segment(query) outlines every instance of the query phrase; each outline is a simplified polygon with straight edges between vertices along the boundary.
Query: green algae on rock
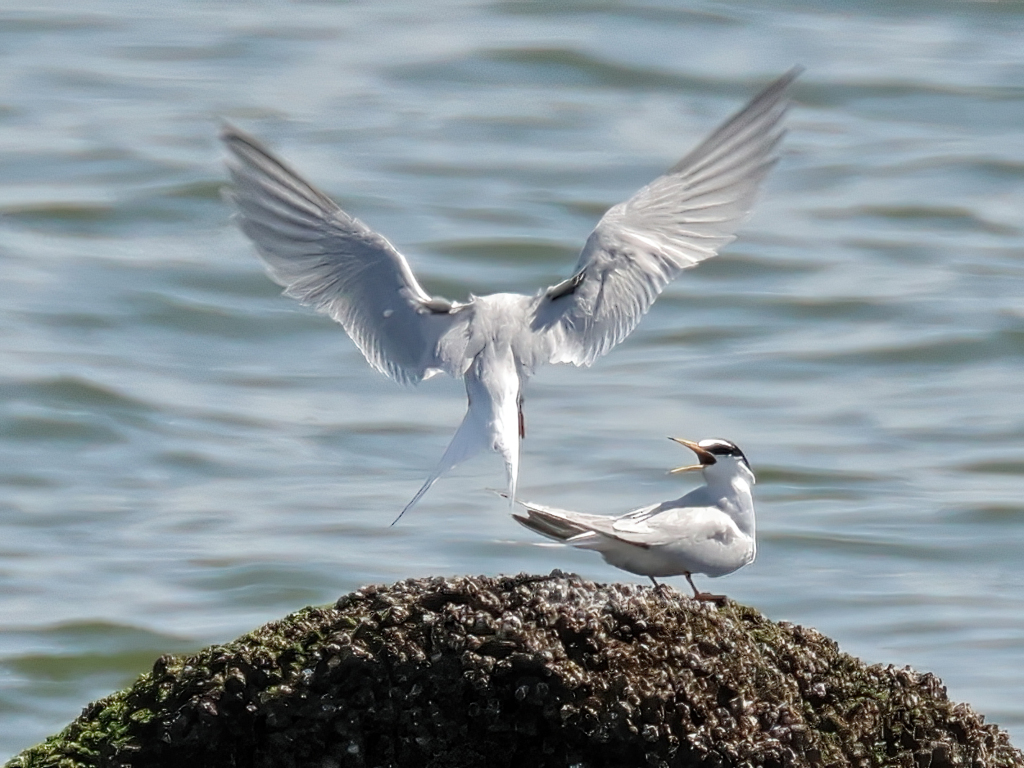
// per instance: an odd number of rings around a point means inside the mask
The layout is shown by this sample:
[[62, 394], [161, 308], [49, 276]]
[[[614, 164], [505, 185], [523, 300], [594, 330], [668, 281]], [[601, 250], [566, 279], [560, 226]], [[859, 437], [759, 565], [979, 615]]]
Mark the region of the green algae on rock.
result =
[[1024, 758], [1003, 732], [965, 705], [950, 702], [940, 681], [932, 675], [859, 662], [815, 630], [770, 621], [752, 609], [730, 602], [718, 609], [671, 591], [625, 584], [599, 585], [556, 571], [549, 576], [431, 578], [363, 588], [329, 607], [307, 608], [228, 643], [185, 657], [162, 656], [132, 687], [91, 705], [66, 730], [9, 761], [8, 768], [102, 766], [274, 766], [480, 768], [535, 766], [972, 766], [1023, 766]]

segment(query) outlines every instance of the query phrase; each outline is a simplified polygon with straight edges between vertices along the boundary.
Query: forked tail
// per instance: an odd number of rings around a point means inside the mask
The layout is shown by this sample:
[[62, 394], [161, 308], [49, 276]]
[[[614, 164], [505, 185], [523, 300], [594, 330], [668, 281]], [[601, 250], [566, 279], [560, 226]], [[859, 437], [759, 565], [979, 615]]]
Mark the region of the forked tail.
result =
[[487, 366], [488, 359], [477, 358], [465, 376], [469, 405], [467, 413], [436, 468], [416, 494], [391, 525], [396, 524], [406, 512], [413, 507], [443, 474], [485, 449], [491, 449], [501, 454], [505, 462], [510, 510], [514, 502], [518, 479], [520, 414], [518, 405], [519, 381], [513, 365], [512, 378], [499, 376], [502, 372], [499, 366]]
[[442, 475], [489, 446], [489, 436], [484, 425], [480, 424], [471, 406], [435, 469], [412, 499], [391, 524], [393, 526], [418, 502]]

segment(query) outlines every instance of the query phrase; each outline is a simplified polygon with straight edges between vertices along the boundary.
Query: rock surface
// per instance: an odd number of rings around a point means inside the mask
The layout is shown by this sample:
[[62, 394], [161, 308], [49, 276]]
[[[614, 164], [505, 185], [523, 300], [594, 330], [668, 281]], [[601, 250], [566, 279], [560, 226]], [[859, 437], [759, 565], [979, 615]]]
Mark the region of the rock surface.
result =
[[340, 599], [335, 606], [305, 609], [235, 640], [188, 657], [162, 657], [130, 688], [91, 705], [60, 734], [12, 759], [8, 767], [49, 766], [273, 766], [465, 768], [624, 766], [1021, 766], [1024, 760], [1004, 733], [963, 704], [950, 703], [940, 680], [929, 674], [859, 662], [814, 630], [772, 621], [731, 601], [721, 608], [696, 602], [668, 588], [595, 584], [557, 571], [548, 576], [433, 578], [365, 588]]

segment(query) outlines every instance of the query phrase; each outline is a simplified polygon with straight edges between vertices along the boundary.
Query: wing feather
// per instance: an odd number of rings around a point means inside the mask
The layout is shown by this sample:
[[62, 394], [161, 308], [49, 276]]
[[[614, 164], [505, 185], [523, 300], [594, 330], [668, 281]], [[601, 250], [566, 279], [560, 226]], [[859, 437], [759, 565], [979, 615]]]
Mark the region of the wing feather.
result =
[[405, 259], [386, 239], [343, 211], [336, 203], [298, 175], [253, 138], [233, 127], [225, 126], [221, 137], [230, 153], [228, 163], [233, 185], [224, 193], [236, 210], [239, 227], [252, 241], [273, 279], [285, 288], [285, 294], [333, 318], [343, 326], [372, 367], [401, 382], [414, 384], [437, 369], [461, 376], [466, 335], [462, 333], [473, 307], [430, 298], [422, 289]]
[[538, 353], [536, 361], [589, 365], [627, 336], [666, 286], [684, 270], [716, 255], [719, 249], [734, 238], [734, 234], [749, 211], [760, 183], [777, 160], [778, 146], [784, 134], [783, 119], [788, 107], [787, 89], [802, 70], [795, 68], [774, 82], [672, 168], [625, 201], [607, 210], [584, 246], [572, 277], [538, 296], [530, 326]]
[[626, 543], [643, 544], [652, 547], [671, 545], [678, 547], [701, 546], [713, 541], [726, 545], [742, 535], [733, 520], [726, 514], [716, 507], [663, 507], [641, 517], [634, 514], [615, 519], [609, 530], [601, 532]]

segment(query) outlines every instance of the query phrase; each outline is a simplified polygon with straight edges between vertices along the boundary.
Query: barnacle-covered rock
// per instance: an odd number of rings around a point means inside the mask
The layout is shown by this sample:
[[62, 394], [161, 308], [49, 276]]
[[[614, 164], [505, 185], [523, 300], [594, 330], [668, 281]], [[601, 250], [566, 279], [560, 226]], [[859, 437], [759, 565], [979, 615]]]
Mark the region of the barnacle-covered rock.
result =
[[1024, 760], [1004, 733], [963, 704], [950, 703], [940, 680], [929, 674], [859, 662], [813, 629], [770, 621], [754, 610], [730, 602], [719, 608], [672, 591], [624, 584], [598, 585], [557, 571], [548, 576], [431, 578], [363, 588], [328, 607], [308, 608], [226, 644], [186, 657], [163, 657], [129, 689], [90, 706], [62, 733], [12, 759], [8, 767], [49, 766], [271, 766], [481, 768], [557, 766], [932, 766], [1024, 766]]

